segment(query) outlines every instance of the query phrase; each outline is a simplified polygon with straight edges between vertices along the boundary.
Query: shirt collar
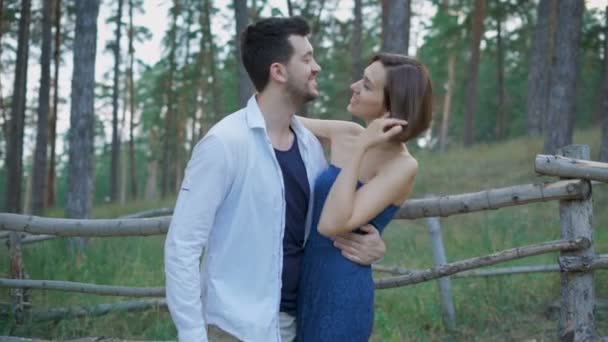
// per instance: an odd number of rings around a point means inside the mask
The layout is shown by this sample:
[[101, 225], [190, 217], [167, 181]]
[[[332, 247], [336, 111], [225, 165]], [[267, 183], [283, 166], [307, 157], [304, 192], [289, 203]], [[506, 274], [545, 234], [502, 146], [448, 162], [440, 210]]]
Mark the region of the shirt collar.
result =
[[[246, 111], [247, 122], [250, 129], [257, 128], [261, 128], [266, 132], [266, 127], [264, 118], [257, 101], [255, 93], [247, 102]], [[294, 115], [291, 121], [291, 125], [298, 139], [305, 139], [305, 129], [298, 119]], [[306, 145], [303, 146], [305, 149]]]
[[266, 128], [264, 119], [256, 99], [256, 93], [247, 101], [246, 111], [247, 121], [249, 128], [261, 128], [265, 129]]

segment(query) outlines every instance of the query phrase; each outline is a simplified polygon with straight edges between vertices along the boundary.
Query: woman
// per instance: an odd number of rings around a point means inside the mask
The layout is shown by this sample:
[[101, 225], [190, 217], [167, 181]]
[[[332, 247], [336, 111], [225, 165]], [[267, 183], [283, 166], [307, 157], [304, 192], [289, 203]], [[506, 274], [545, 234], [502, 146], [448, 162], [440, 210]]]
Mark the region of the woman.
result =
[[421, 63], [411, 57], [382, 53], [375, 56], [365, 70], [363, 79], [351, 85], [353, 94], [347, 109], [351, 113], [366, 122], [367, 129], [350, 122], [300, 118], [303, 124], [331, 149], [330, 167], [320, 175], [315, 183], [313, 225], [305, 247], [298, 297], [298, 341], [367, 341], [372, 332], [374, 287], [370, 267], [359, 265], [348, 260], [333, 245], [331, 237], [371, 223], [381, 232], [407, 198], [412, 188], [417, 170], [417, 162], [409, 153], [404, 143], [414, 138], [429, 127], [431, 116], [432, 87], [427, 70]]

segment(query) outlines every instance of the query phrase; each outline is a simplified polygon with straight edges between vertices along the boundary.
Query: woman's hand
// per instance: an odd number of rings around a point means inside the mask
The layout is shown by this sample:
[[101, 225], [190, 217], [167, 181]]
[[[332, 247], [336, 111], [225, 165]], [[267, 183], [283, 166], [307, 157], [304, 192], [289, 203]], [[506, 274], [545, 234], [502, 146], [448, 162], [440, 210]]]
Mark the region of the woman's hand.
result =
[[366, 129], [360, 136], [360, 142], [363, 148], [369, 148], [380, 143], [386, 142], [403, 131], [405, 126], [408, 124], [407, 121], [393, 118], [380, 118], [375, 120], [374, 120], [368, 125]]

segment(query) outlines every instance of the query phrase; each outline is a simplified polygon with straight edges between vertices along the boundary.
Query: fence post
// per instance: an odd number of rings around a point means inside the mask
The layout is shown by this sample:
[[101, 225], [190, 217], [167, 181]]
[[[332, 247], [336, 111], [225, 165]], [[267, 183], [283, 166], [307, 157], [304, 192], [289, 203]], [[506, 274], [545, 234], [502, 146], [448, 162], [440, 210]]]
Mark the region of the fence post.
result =
[[[454, 330], [456, 325], [455, 311], [450, 286], [450, 276], [437, 279], [439, 287], [443, 321], [448, 330]], [[443, 265], [447, 263], [447, 260], [441, 234], [440, 221], [438, 217], [431, 217], [427, 219], [430, 234], [433, 257], [435, 266]]]
[[[594, 275], [593, 270], [573, 272], [566, 272], [562, 267], [561, 278], [561, 300], [560, 317], [558, 325], [558, 340], [577, 341], [591, 341], [595, 339], [596, 335], [594, 316], [595, 295], [594, 288]], [[588, 199], [580, 200], [560, 200], [559, 205], [561, 232], [561, 239], [587, 238], [590, 242], [589, 248], [569, 252], [561, 251], [560, 256], [560, 265], [562, 264], [561, 260], [572, 259], [578, 259], [582, 261], [592, 261], [595, 256], [593, 244], [592, 215], [592, 199], [590, 195]], [[558, 150], [558, 154], [566, 157], [586, 160], [590, 159], [590, 148], [586, 145], [569, 145]]]

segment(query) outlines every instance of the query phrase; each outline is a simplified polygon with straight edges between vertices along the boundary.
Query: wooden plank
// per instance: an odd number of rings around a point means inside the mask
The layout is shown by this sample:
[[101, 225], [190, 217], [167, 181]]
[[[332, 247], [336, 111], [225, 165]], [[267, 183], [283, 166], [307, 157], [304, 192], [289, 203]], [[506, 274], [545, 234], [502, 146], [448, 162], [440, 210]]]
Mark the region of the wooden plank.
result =
[[[571, 336], [573, 341], [591, 341], [597, 339], [596, 332], [594, 311], [595, 299], [594, 274], [592, 270], [587, 272], [561, 272], [561, 298], [562, 302], [558, 327], [558, 338], [563, 340]], [[574, 239], [583, 238], [588, 240], [590, 244], [581, 249], [575, 250], [562, 250], [559, 258], [584, 258], [589, 261], [594, 259], [592, 219], [593, 210], [591, 197], [578, 200], [561, 200], [559, 206], [561, 233], [561, 239]], [[590, 148], [585, 145], [570, 145], [559, 150], [558, 154], [568, 158], [581, 159], [590, 159]]]
[[519, 205], [556, 200], [572, 199], [581, 199], [589, 197], [591, 193], [591, 186], [586, 180], [566, 180], [557, 182], [522, 185], [488, 190], [472, 193], [442, 196], [431, 198], [407, 200], [395, 217], [401, 219], [416, 219], [426, 217], [441, 217]]
[[18, 280], [14, 279], [0, 278], [0, 287], [17, 288], [26, 288], [35, 289], [54, 290], [85, 293], [110, 296], [148, 297], [164, 297], [165, 292], [164, 288], [160, 287], [151, 288], [145, 287], [133, 287], [119, 286], [101, 285], [86, 283], [64, 281], [42, 280], [36, 280], [26, 279]]
[[535, 255], [543, 254], [563, 250], [576, 250], [589, 246], [589, 240], [583, 238], [574, 240], [562, 240], [552, 241], [521, 247], [514, 248], [484, 256], [467, 259], [428, 269], [402, 276], [388, 277], [375, 280], [376, 288], [383, 289], [397, 287], [424, 282], [468, 270]]
[[566, 178], [579, 178], [604, 182], [608, 182], [608, 163], [604, 163], [580, 159], [570, 158], [557, 155], [537, 155], [535, 161], [535, 171], [541, 174]]

